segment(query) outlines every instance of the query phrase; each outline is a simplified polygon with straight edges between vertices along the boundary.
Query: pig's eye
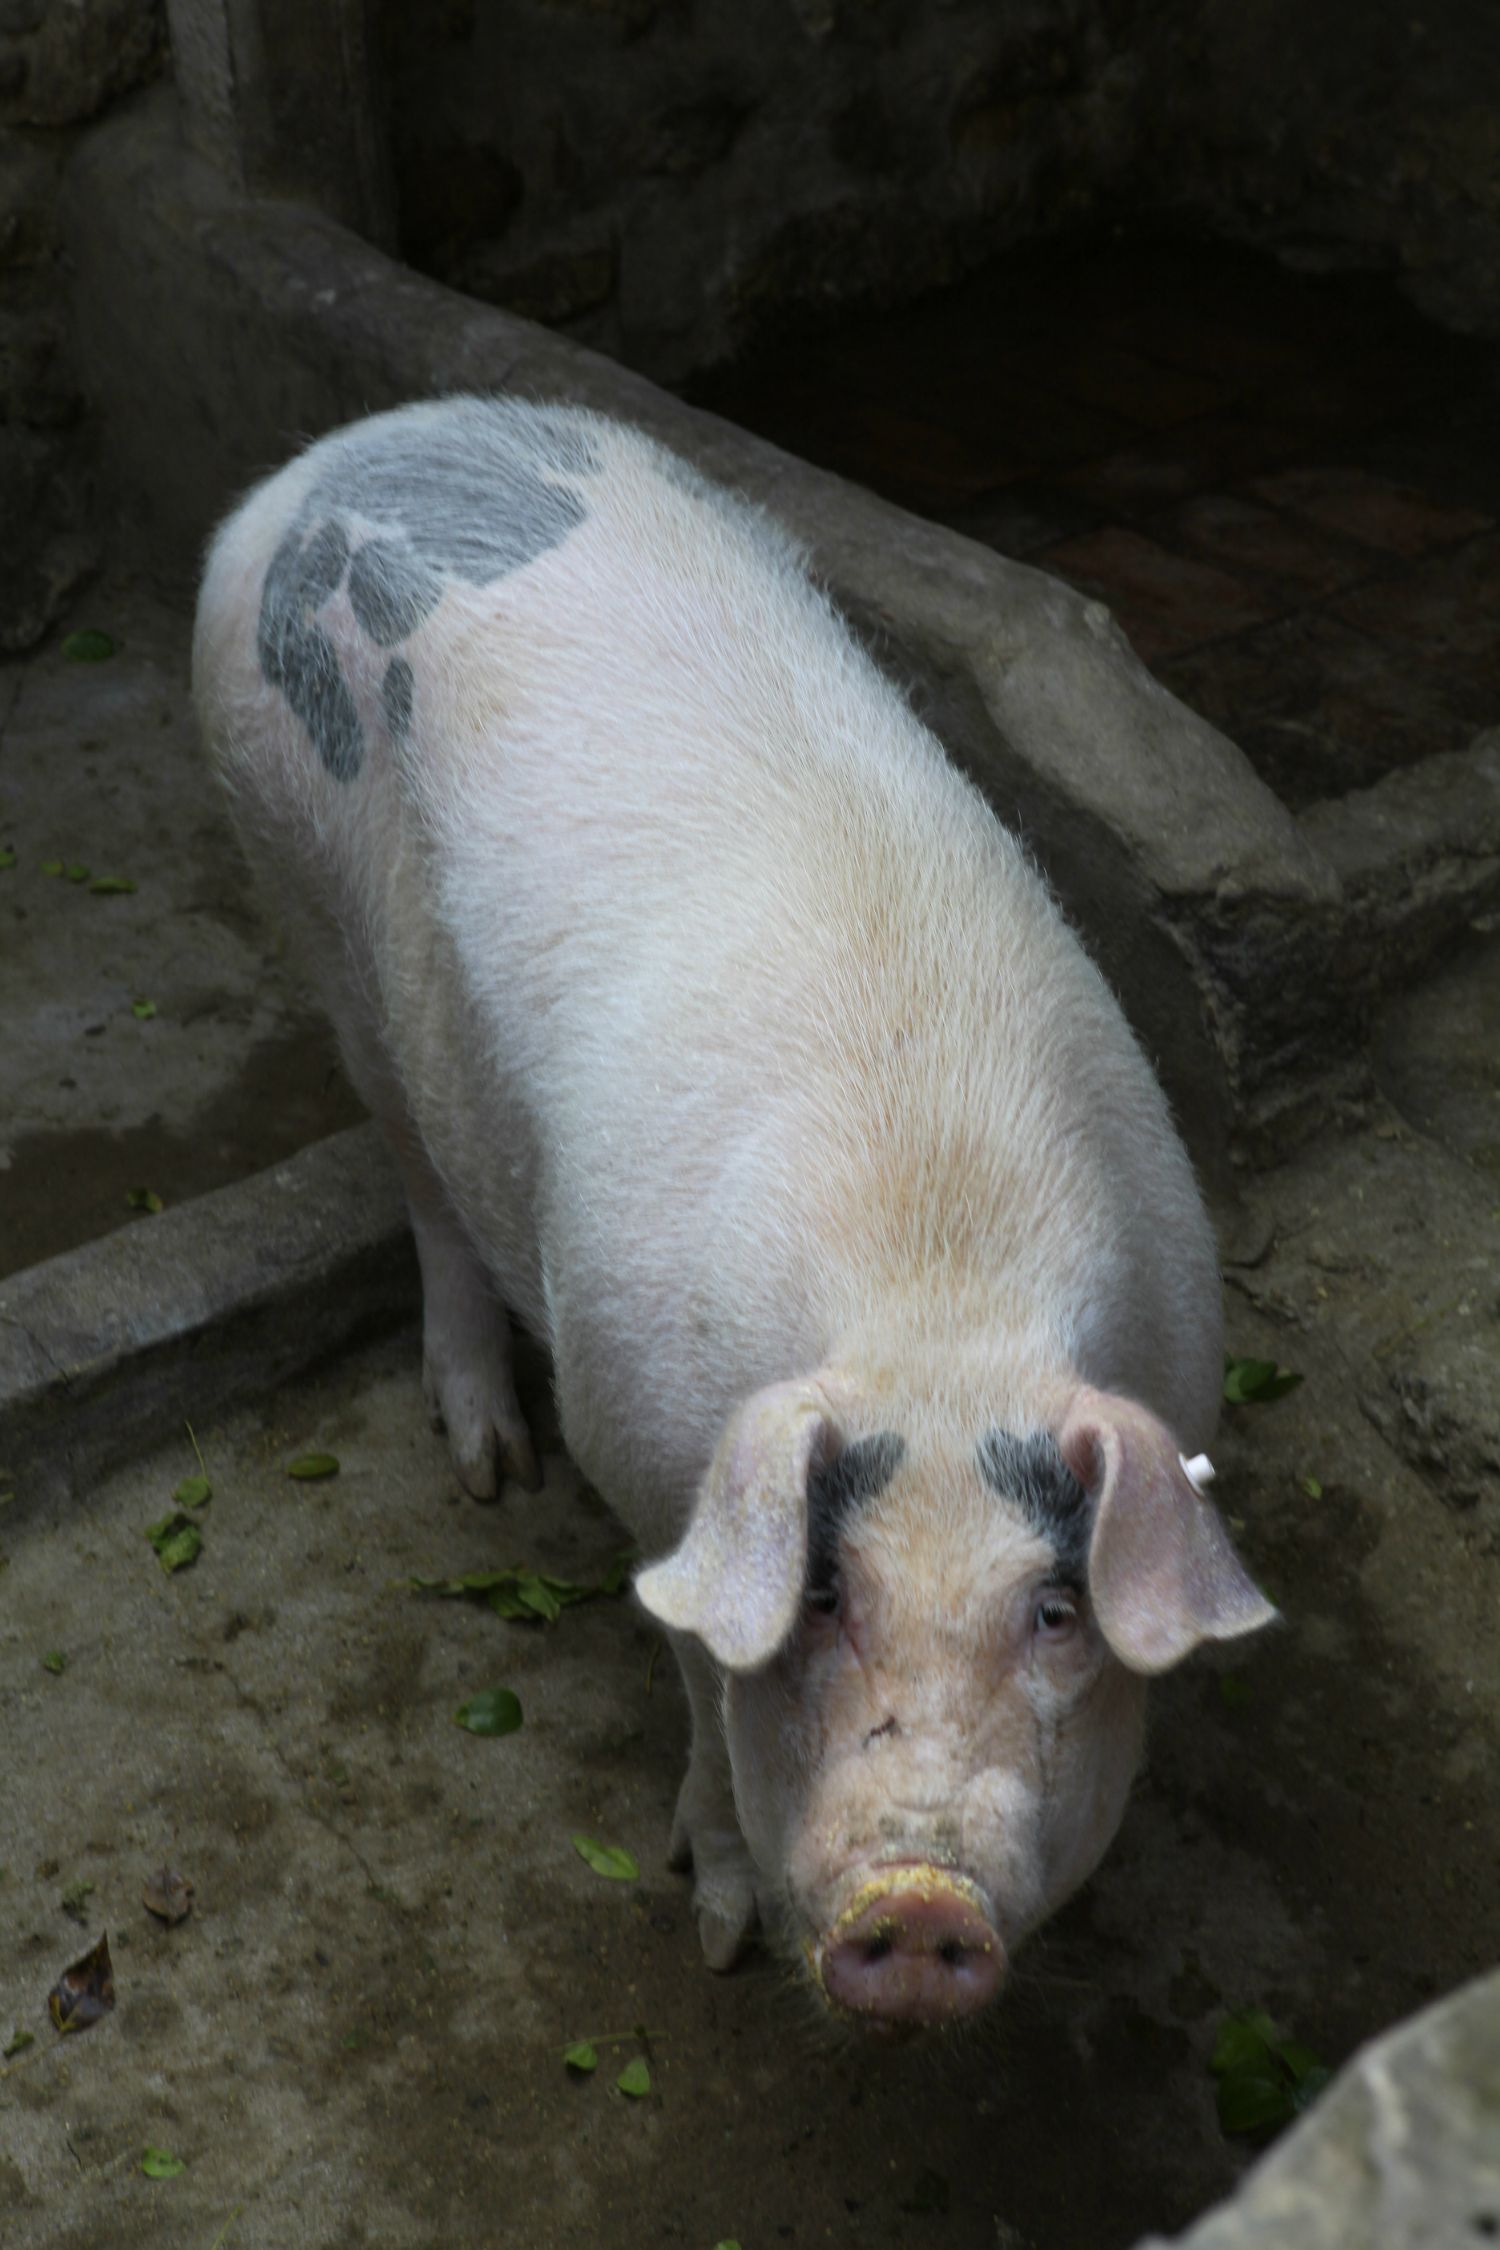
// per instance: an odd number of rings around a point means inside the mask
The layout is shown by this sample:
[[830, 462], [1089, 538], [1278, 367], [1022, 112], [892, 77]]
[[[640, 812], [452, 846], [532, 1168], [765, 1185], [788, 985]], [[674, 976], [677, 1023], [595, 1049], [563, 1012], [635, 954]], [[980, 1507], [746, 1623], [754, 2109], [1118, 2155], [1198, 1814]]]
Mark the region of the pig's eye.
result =
[[1037, 1636], [1044, 1639], [1058, 1639], [1067, 1635], [1077, 1622], [1078, 1609], [1075, 1596], [1061, 1589], [1049, 1589], [1040, 1596], [1034, 1614], [1034, 1630]]
[[832, 1614], [838, 1609], [838, 1595], [836, 1586], [826, 1584], [809, 1588], [806, 1595], [806, 1607], [821, 1614]]

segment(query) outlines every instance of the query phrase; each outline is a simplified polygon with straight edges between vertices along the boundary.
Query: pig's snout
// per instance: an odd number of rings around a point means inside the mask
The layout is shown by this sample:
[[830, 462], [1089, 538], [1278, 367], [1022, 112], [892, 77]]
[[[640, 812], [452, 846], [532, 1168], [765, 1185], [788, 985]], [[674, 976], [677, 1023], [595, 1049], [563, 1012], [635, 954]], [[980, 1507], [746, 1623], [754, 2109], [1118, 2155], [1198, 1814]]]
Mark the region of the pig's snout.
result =
[[923, 1865], [892, 1868], [861, 1889], [814, 1955], [814, 1974], [830, 2004], [873, 2030], [935, 2026], [980, 2012], [996, 1996], [1006, 1965], [1001, 1941], [974, 1887], [942, 1869]]

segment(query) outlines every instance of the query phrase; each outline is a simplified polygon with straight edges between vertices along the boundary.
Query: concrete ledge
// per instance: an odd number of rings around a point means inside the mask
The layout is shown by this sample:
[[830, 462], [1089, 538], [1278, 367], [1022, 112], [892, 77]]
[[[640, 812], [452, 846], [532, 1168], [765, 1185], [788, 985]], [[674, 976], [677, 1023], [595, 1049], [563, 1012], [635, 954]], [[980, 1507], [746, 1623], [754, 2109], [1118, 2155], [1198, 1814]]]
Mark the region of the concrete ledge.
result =
[[365, 1124], [313, 1145], [288, 1162], [0, 1281], [0, 1462], [21, 1487], [95, 1475], [187, 1415], [201, 1418], [258, 1395], [358, 1338], [415, 1315], [419, 1301], [417, 1268], [401, 1190], [376, 1128]]
[[1345, 990], [1375, 992], [1402, 981], [1413, 965], [1429, 959], [1500, 905], [1500, 727], [1481, 733], [1465, 752], [1432, 755], [1417, 765], [1394, 772], [1373, 787], [1312, 808], [1300, 819], [1304, 835], [1340, 876], [1346, 913], [1333, 965]]

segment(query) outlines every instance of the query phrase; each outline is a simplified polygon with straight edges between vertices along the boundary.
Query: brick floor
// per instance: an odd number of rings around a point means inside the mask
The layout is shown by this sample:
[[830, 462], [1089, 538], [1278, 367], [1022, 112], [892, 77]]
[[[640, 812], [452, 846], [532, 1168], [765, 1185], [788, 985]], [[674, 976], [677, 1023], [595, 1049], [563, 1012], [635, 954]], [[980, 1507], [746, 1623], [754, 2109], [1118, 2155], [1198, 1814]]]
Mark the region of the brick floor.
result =
[[1149, 663], [1270, 620], [1275, 611], [1242, 580], [1221, 569], [1175, 553], [1133, 531], [1112, 526], [1046, 548], [1045, 567], [1107, 602], [1143, 660]]
[[1496, 688], [1496, 716], [1500, 718], [1500, 536], [1491, 535], [1466, 541], [1453, 552], [1430, 560], [1423, 569], [1384, 577], [1344, 595], [1334, 605], [1338, 617], [1414, 655], [1464, 661], [1493, 668]]
[[1213, 722], [1245, 751], [1262, 776], [1292, 809], [1374, 783], [1385, 773], [1434, 752], [1460, 749], [1499, 707], [1471, 682], [1457, 681], [1449, 667], [1423, 660], [1394, 661], [1381, 642], [1315, 610], [1156, 662], [1155, 670], [1171, 690]]
[[1352, 541], [1329, 536], [1316, 526], [1291, 520], [1276, 510], [1237, 493], [1209, 492], [1195, 496], [1149, 527], [1159, 541], [1228, 567], [1265, 592], [1282, 610], [1300, 607], [1308, 598], [1331, 593], [1369, 578], [1379, 558]]
[[1364, 784], [1500, 720], [1500, 419], [1495, 410], [1496, 347], [1425, 322], [1383, 277], [1293, 273], [1233, 245], [1114, 242], [1034, 244], [920, 306], [843, 321], [701, 381], [691, 394], [750, 427], [1104, 599], [1162, 680], [1242, 744], [1265, 778], [1295, 807]]
[[1384, 553], [1415, 559], [1436, 547], [1450, 546], [1490, 528], [1490, 518], [1476, 510], [1443, 505], [1410, 488], [1398, 486], [1356, 467], [1299, 467], [1253, 480], [1249, 489], [1261, 500]]

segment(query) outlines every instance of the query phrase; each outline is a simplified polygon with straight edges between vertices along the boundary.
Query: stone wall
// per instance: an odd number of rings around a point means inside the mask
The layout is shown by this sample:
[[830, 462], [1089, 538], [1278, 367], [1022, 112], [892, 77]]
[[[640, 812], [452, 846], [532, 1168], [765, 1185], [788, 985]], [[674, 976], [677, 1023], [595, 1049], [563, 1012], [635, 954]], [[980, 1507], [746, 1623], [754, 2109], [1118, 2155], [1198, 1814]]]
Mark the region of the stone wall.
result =
[[1423, 308], [1458, 327], [1500, 334], [1500, 10], [1489, 0], [1323, 0], [1122, 0], [1121, 14], [1134, 18], [1143, 95], [1131, 168], [1132, 199], [1138, 206], [1265, 244], [1294, 262], [1314, 267], [1339, 263], [1390, 268], [1401, 275]]
[[548, 323], [668, 381], [721, 355], [788, 311], [927, 289], [1007, 240], [1088, 216], [1125, 156], [1134, 82], [1106, 33], [1107, 0], [790, 0], [438, 0], [420, 11], [400, 0], [379, 0], [402, 253], [418, 267], [496, 305]]
[[1183, 223], [1264, 241], [1296, 259], [1390, 264], [1409, 274], [1429, 307], [1463, 325], [1500, 328], [1500, 10], [1489, 0], [1318, 0], [966, 0], [437, 0], [371, 0], [378, 11], [402, 254], [468, 293], [562, 329], [668, 382], [734, 349], [776, 319], [846, 300], [918, 294], [1015, 239], [1099, 220]]
[[83, 397], [64, 349], [65, 276], [57, 207], [60, 175], [80, 128], [160, 68], [165, 48], [162, 0], [0, 0], [0, 527], [0, 654], [15, 652], [39, 640], [66, 594], [93, 565], [85, 448], [79, 439]]

